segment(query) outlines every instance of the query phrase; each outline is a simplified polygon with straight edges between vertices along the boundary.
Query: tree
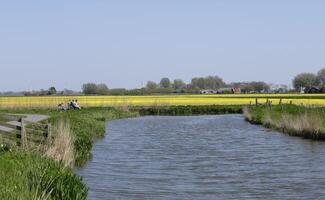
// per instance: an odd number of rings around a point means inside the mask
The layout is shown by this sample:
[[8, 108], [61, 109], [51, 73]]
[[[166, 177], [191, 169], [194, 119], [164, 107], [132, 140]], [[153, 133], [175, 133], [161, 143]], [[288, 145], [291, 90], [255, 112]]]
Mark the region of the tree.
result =
[[102, 83], [97, 85], [96, 86], [96, 94], [101, 95], [107, 95], [109, 92], [109, 90], [106, 84]]
[[325, 85], [325, 68], [324, 68], [320, 70], [319, 70], [317, 74], [317, 77], [320, 83], [321, 87], [324, 87]]
[[295, 76], [295, 78], [293, 80], [293, 84], [294, 88], [298, 91], [303, 87], [308, 88], [312, 88], [310, 87], [317, 86], [319, 84], [319, 80], [317, 76], [315, 74], [311, 73], [302, 73]]
[[206, 77], [196, 77], [191, 80], [191, 82], [192, 88], [207, 89], [211, 89], [215, 90], [225, 86], [226, 85], [222, 79], [220, 77], [216, 76], [208, 76]]
[[158, 88], [158, 87], [157, 83], [156, 83], [152, 81], [148, 81], [146, 85], [146, 89], [149, 90], [154, 90]]
[[178, 89], [182, 89], [186, 87], [186, 85], [184, 81], [180, 79], [175, 79], [173, 83], [173, 88], [177, 90]]
[[254, 91], [260, 92], [259, 93], [263, 91], [271, 89], [270, 88], [270, 87], [267, 83], [260, 81], [258, 82], [251, 82], [250, 84]]
[[85, 83], [87, 84], [83, 84], [82, 89], [83, 93], [86, 95], [96, 94], [97, 90], [97, 85], [94, 83]]
[[215, 90], [225, 86], [225, 85], [224, 81], [219, 77], [217, 76], [209, 76], [204, 78], [204, 89], [211, 89]]
[[199, 89], [204, 89], [205, 83], [205, 82], [204, 78], [200, 77], [194, 77], [196, 78], [192, 78], [191, 83], [193, 90], [194, 88]]
[[165, 78], [167, 77], [163, 78], [162, 78], [160, 82], [160, 87], [163, 88], [170, 88], [171, 84], [170, 80], [168, 79], [170, 78]]
[[48, 95], [55, 95], [57, 92], [56, 88], [52, 86], [52, 88], [51, 86], [48, 90]]

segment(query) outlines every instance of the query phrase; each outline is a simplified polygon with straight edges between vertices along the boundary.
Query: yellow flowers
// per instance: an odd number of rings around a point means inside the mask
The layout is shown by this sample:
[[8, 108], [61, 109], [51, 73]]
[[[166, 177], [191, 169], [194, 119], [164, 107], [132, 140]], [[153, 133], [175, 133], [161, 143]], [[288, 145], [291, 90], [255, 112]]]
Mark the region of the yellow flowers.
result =
[[77, 99], [80, 105], [85, 107], [104, 106], [157, 106], [180, 105], [240, 105], [255, 104], [255, 99], [258, 98], [258, 103], [264, 103], [268, 98], [274, 104], [278, 104], [281, 98], [283, 103], [290, 103], [290, 100], [293, 104], [316, 105], [325, 105], [325, 94], [230, 94], [220, 95], [214, 94], [216, 95], [165, 95], [143, 96], [55, 96], [33, 97], [0, 97], [0, 108], [23, 108], [56, 107], [60, 102], [65, 104], [72, 99]]

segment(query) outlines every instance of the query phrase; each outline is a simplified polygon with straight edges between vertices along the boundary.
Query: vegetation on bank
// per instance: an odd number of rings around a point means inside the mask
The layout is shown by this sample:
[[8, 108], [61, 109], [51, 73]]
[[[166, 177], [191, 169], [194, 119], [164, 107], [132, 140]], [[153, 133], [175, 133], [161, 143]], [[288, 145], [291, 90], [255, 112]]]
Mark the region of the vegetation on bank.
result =
[[13, 113], [43, 114], [51, 116], [50, 121], [53, 126], [55, 132], [55, 136], [51, 145], [41, 145], [37, 148], [33, 148], [24, 150], [3, 145], [0, 148], [0, 199], [61, 199], [86, 199], [87, 195], [87, 188], [79, 177], [74, 174], [71, 167], [75, 164], [80, 165], [90, 158], [92, 146], [95, 139], [104, 135], [105, 131], [105, 121], [115, 119], [136, 116], [137, 114], [124, 109], [106, 108], [87, 108], [89, 109], [61, 112], [49, 109], [11, 110], [3, 110], [0, 112]]
[[0, 199], [42, 200], [51, 199], [55, 200], [68, 199], [86, 199], [88, 191], [86, 185], [82, 182], [81, 178], [75, 175], [71, 168], [64, 167], [62, 164], [51, 159], [34, 153], [14, 150], [8, 151], [10, 149], [0, 148]]
[[186, 106], [165, 106], [143, 107], [134, 107], [130, 109], [138, 112], [142, 115], [197, 115], [228, 114], [233, 114], [242, 113], [242, 106], [234, 105], [229, 106], [219, 105], [211, 105], [201, 106], [190, 105]]
[[325, 107], [311, 107], [292, 105], [284, 105], [282, 106], [274, 106], [270, 107], [260, 106], [256, 107], [254, 106], [248, 107], [244, 107], [243, 110], [244, 115], [247, 120], [252, 123], [264, 125], [266, 127], [275, 129], [293, 136], [298, 136], [311, 139], [320, 140], [325, 140]]

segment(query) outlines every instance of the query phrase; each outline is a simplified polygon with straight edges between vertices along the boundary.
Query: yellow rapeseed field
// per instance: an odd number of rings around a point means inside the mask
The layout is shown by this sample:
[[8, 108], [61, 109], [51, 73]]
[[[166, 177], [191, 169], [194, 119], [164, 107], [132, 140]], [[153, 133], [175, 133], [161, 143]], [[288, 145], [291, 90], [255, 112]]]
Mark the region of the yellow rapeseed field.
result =
[[264, 103], [268, 98], [274, 104], [278, 104], [281, 98], [283, 103], [288, 103], [310, 105], [325, 105], [325, 95], [321, 94], [231, 94], [221, 95], [215, 94], [213, 95], [163, 95], [141, 96], [59, 96], [25, 97], [0, 97], [0, 108], [25, 108], [56, 107], [60, 102], [65, 104], [72, 99], [77, 99], [80, 105], [85, 107], [116, 106], [158, 106], [181, 105], [241, 105], [254, 104], [257, 97], [259, 103]]

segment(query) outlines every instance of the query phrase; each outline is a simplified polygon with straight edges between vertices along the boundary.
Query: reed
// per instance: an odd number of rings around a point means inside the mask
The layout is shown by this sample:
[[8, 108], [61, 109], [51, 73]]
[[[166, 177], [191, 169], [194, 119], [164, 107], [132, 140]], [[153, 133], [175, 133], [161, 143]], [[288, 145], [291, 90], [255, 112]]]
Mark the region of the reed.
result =
[[61, 120], [54, 126], [53, 131], [54, 136], [51, 143], [45, 145], [44, 155], [45, 155], [57, 161], [61, 162], [67, 167], [73, 168], [75, 163], [75, 159], [74, 154], [75, 156], [74, 147], [74, 136], [67, 121], [63, 121]]
[[290, 105], [292, 106], [279, 107], [275, 107], [271, 110], [267, 108], [261, 107], [255, 107], [249, 108], [247, 107], [243, 108], [245, 117], [247, 121], [254, 123], [263, 125], [266, 127], [277, 129], [290, 135], [313, 139], [318, 140], [325, 140], [325, 124], [324, 126], [325, 118], [325, 107], [312, 107], [296, 106]]

